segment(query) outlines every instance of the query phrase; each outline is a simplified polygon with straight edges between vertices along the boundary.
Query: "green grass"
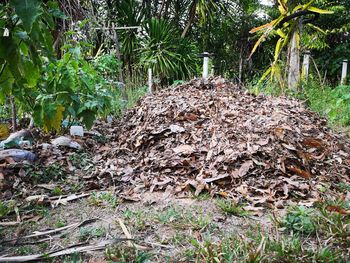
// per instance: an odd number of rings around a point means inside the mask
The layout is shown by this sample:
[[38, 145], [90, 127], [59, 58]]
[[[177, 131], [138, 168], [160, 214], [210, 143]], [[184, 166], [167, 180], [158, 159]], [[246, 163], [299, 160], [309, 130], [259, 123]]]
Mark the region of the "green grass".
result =
[[330, 120], [332, 124], [343, 126], [350, 126], [350, 86], [339, 86], [335, 88], [327, 87], [320, 87], [319, 85], [312, 83], [305, 88], [304, 91], [305, 96], [311, 109], [317, 112], [326, 117]]
[[108, 262], [129, 263], [141, 263], [150, 262], [149, 259], [151, 259], [152, 255], [148, 252], [144, 251], [140, 251], [133, 247], [129, 247], [121, 245], [120, 245], [112, 247], [106, 249], [105, 254], [106, 259], [110, 260], [112, 260]]
[[80, 242], [84, 242], [94, 238], [101, 238], [105, 236], [106, 234], [106, 230], [103, 228], [85, 227], [81, 228], [80, 229], [78, 238]]
[[259, 85], [253, 82], [248, 85], [248, 90], [256, 95], [260, 93], [275, 96], [285, 95], [289, 97], [297, 98], [307, 102], [310, 109], [327, 118], [331, 126], [335, 128], [344, 128], [348, 129], [350, 125], [350, 86], [342, 86], [332, 87], [322, 84], [315, 80], [310, 76], [309, 82], [303, 84], [301, 90], [290, 90], [286, 88], [282, 88], [276, 83], [272, 82], [268, 82]]
[[231, 200], [220, 199], [216, 201], [216, 205], [226, 214], [243, 217], [248, 216], [249, 216], [249, 212], [245, 211], [242, 204], [238, 204]]
[[110, 192], [93, 192], [89, 198], [88, 200], [89, 200], [90, 205], [101, 206], [109, 206], [112, 208], [116, 208], [118, 205], [118, 200], [115, 194], [114, 194]]

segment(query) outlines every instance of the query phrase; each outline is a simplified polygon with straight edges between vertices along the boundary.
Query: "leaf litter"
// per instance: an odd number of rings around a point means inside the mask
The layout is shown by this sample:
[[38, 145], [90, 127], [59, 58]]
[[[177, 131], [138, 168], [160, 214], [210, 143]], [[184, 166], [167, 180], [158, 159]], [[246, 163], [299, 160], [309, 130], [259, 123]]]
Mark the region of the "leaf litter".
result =
[[[174, 88], [170, 88], [153, 95], [146, 96], [119, 121], [113, 131], [111, 150], [105, 153], [105, 158], [109, 160], [103, 167], [107, 171], [112, 171], [114, 179], [123, 183], [123, 191], [136, 195], [141, 194], [146, 191], [170, 191], [176, 196], [187, 196], [192, 194], [192, 188], [197, 196], [203, 191], [209, 191], [212, 196], [225, 192], [230, 197], [241, 199], [250, 203], [249, 207], [265, 207], [274, 208], [276, 204], [281, 208], [281, 201], [291, 201], [313, 202], [321, 199], [320, 185], [327, 184], [349, 183], [350, 168], [349, 164], [350, 152], [349, 138], [344, 135], [336, 133], [327, 128], [325, 120], [315, 113], [308, 110], [302, 102], [282, 97], [256, 96], [219, 78], [214, 78], [205, 83], [199, 80], [194, 80]], [[128, 173], [121, 167], [128, 167]]]

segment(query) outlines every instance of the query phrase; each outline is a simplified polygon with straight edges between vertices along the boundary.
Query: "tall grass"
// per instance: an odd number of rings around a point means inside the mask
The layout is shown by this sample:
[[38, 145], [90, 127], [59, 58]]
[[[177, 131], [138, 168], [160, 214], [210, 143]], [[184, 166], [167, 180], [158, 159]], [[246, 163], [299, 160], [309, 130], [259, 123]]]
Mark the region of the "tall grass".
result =
[[322, 116], [327, 118], [331, 126], [335, 128], [344, 128], [348, 131], [350, 131], [350, 86], [341, 86], [333, 87], [321, 83], [310, 76], [309, 81], [302, 84], [302, 88], [299, 90], [292, 90], [280, 87], [278, 83], [269, 81], [262, 84], [257, 84], [257, 82], [252, 81], [247, 87], [249, 91], [257, 95], [261, 93], [273, 96], [279, 96], [283, 95], [305, 101], [311, 110], [317, 112]]

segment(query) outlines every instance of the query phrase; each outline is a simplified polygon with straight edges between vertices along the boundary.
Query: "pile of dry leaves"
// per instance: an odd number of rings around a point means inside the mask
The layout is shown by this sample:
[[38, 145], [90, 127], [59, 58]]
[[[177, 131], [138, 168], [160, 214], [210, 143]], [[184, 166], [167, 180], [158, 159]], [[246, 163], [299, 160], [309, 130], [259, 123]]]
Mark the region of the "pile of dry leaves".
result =
[[141, 192], [163, 190], [179, 195], [186, 194], [193, 190], [196, 195], [207, 189], [210, 193], [248, 200], [254, 207], [263, 204], [271, 207], [283, 205], [283, 200], [292, 199], [304, 200], [305, 203], [317, 200], [324, 189], [331, 189], [340, 182], [349, 183], [350, 167], [350, 143], [348, 138], [330, 131], [326, 126], [326, 121], [307, 109], [301, 102], [281, 97], [255, 96], [217, 77], [205, 84], [197, 80], [147, 96], [125, 115], [115, 128], [111, 149], [104, 157], [108, 159], [102, 170], [110, 173], [115, 180], [130, 187], [124, 191], [128, 196], [137, 198]]
[[[205, 191], [215, 195], [234, 198], [240, 201], [249, 202], [252, 209], [263, 207], [282, 207], [286, 200], [301, 201], [306, 204], [319, 199], [321, 193], [326, 190], [328, 194], [341, 183], [350, 184], [350, 142], [347, 137], [330, 131], [326, 126], [326, 121], [307, 109], [301, 102], [281, 97], [254, 96], [218, 77], [205, 83], [197, 80], [147, 96], [140, 101], [137, 106], [128, 111], [122, 119], [115, 123], [100, 122], [95, 125], [94, 131], [77, 140], [84, 150], [77, 150], [66, 147], [48, 147], [51, 137], [40, 137], [31, 149], [39, 158], [36, 167], [0, 161], [0, 182], [8, 184], [2, 191], [2, 198], [10, 197], [15, 189], [24, 191], [24, 196], [32, 194], [29, 183], [43, 172], [42, 167], [59, 168], [47, 182], [41, 182], [40, 188], [52, 191], [58, 184], [64, 193], [78, 192], [115, 186], [119, 196], [131, 200], [139, 200], [143, 192], [152, 191], [165, 191], [176, 196], [197, 195]], [[31, 189], [38, 188], [38, 183]], [[66, 170], [61, 174], [60, 169]], [[52, 175], [52, 171], [46, 172]]]

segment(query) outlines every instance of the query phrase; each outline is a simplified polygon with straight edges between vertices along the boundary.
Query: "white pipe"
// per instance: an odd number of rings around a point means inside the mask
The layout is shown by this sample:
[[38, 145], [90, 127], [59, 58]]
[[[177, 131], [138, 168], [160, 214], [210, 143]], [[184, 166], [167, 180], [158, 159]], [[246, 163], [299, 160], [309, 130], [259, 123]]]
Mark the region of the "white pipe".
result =
[[347, 72], [348, 61], [349, 60], [345, 59], [342, 64], [342, 70], [341, 81], [341, 85], [345, 85], [346, 84]]
[[310, 58], [310, 53], [308, 52], [304, 54], [303, 67], [303, 75], [304, 79], [308, 79], [309, 72]]
[[208, 77], [209, 64], [209, 60], [208, 53], [206, 52], [204, 52], [203, 63], [203, 76], [202, 76], [205, 81]]
[[152, 93], [153, 80], [152, 79], [152, 69], [150, 68], [148, 68], [148, 89], [149, 93]]

